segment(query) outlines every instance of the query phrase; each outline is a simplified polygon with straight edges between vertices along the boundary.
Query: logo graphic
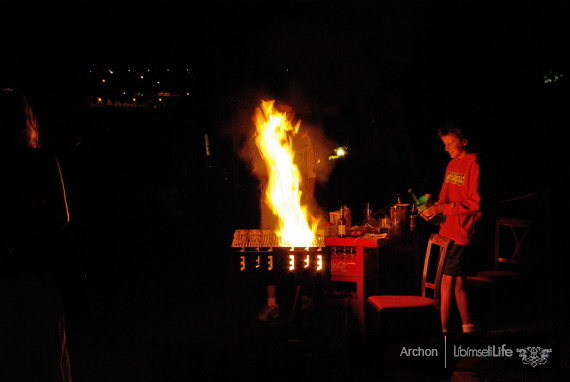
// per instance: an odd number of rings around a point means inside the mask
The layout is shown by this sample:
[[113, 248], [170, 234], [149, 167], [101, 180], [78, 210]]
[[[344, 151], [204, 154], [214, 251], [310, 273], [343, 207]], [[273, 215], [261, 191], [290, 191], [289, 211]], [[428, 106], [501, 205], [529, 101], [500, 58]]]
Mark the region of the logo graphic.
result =
[[552, 349], [545, 349], [541, 347], [530, 346], [520, 349], [518, 348], [516, 349], [524, 364], [530, 364], [533, 368], [538, 365], [542, 365], [546, 363], [548, 359], [549, 355], [552, 351]]
[[461, 186], [464, 184], [465, 178], [465, 174], [461, 173], [453, 172], [448, 172], [446, 176], [446, 182], [451, 184], [455, 184], [456, 185]]

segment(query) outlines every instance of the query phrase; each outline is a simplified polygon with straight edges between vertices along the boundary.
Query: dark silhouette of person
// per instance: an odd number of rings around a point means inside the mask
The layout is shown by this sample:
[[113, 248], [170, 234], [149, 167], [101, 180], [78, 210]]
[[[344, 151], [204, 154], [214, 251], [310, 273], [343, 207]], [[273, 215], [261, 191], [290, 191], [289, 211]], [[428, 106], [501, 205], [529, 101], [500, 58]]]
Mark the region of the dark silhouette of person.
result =
[[71, 382], [71, 372], [67, 350], [62, 299], [58, 278], [58, 242], [60, 234], [69, 221], [69, 215], [61, 170], [56, 156], [41, 147], [40, 130], [34, 113], [24, 95], [11, 89], [1, 89], [0, 94], [0, 351], [0, 381], [44, 381]]

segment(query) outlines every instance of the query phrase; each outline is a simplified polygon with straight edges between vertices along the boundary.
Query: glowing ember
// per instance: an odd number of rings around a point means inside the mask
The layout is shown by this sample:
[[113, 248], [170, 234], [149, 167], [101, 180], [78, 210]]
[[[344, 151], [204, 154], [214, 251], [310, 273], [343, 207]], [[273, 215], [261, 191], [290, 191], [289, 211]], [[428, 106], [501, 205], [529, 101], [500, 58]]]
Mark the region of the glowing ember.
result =
[[295, 155], [292, 140], [299, 130], [300, 122], [293, 124], [291, 115], [287, 113], [281, 113], [274, 108], [274, 101], [262, 101], [261, 106], [257, 108], [254, 117], [257, 132], [255, 142], [265, 163], [268, 176], [268, 183], [264, 196], [264, 202], [278, 218], [278, 226], [275, 231], [283, 246], [300, 247], [306, 247], [313, 246], [315, 241], [315, 234], [318, 223], [308, 212], [308, 206], [301, 204], [301, 192], [300, 188], [301, 178], [300, 172], [294, 161]]

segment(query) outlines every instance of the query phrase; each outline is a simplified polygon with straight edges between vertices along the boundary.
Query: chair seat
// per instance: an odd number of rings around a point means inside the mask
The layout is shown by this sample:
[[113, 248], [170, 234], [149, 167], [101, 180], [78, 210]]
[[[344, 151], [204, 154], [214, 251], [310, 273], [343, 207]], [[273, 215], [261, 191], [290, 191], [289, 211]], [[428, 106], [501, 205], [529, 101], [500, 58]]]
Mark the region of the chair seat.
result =
[[370, 296], [368, 299], [368, 303], [377, 311], [389, 309], [393, 310], [414, 309], [432, 307], [434, 307], [434, 300], [429, 297], [401, 295], [379, 295], [377, 296]]
[[491, 270], [487, 271], [484, 271], [478, 272], [477, 277], [488, 278], [486, 279], [503, 278], [511, 277], [514, 278], [518, 278], [522, 277], [522, 273], [514, 271], [498, 270]]
[[467, 277], [468, 282], [474, 283], [489, 282], [493, 282], [501, 280], [514, 279], [519, 279], [523, 277], [522, 273], [514, 271], [496, 270], [491, 270], [487, 271], [482, 271], [477, 273], [477, 276]]

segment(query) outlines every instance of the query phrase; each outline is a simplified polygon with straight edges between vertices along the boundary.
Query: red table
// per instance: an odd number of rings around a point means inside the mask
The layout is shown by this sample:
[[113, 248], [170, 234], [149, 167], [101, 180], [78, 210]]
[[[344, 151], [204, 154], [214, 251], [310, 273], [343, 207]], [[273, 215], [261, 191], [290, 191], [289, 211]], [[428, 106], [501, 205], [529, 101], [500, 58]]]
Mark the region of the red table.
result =
[[331, 281], [350, 282], [356, 283], [356, 295], [352, 302], [353, 306], [359, 326], [361, 332], [364, 332], [365, 314], [365, 304], [367, 296], [365, 286], [365, 282], [369, 280], [378, 280], [378, 276], [377, 257], [373, 259], [365, 259], [365, 248], [379, 248], [399, 241], [400, 236], [382, 237], [377, 235], [352, 238], [325, 237], [325, 246], [330, 247], [355, 247], [355, 256], [354, 261], [346, 261], [341, 264], [331, 256]]

